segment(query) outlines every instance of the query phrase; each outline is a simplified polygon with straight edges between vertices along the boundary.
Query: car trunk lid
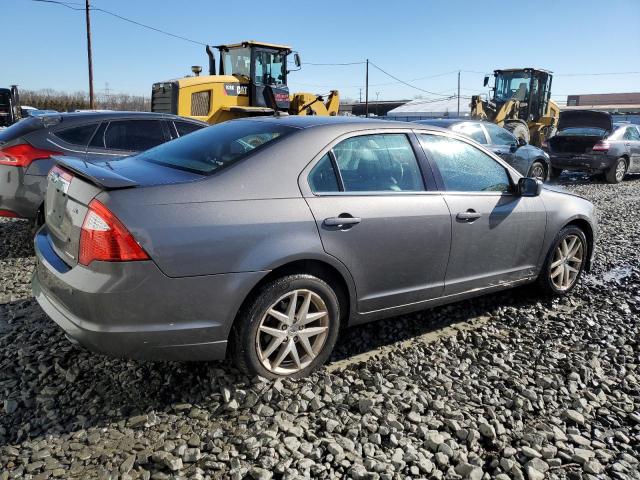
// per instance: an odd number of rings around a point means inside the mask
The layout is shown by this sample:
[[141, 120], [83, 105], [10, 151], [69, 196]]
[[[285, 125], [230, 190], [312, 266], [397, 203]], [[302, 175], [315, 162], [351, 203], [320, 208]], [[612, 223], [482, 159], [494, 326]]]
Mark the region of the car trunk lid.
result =
[[78, 263], [81, 230], [90, 202], [102, 191], [150, 186], [171, 183], [179, 183], [196, 180], [202, 176], [180, 171], [137, 160], [133, 156], [126, 159], [100, 163], [89, 163], [77, 158], [67, 157], [54, 157], [56, 164], [47, 177], [47, 190], [45, 200], [45, 218], [51, 243], [57, 254], [72, 268]]
[[612, 117], [609, 113], [591, 110], [575, 110], [571, 111], [565, 111], [560, 113], [558, 125], [558, 132], [570, 128], [576, 128], [583, 127], [598, 128], [608, 132], [613, 131], [613, 121]]

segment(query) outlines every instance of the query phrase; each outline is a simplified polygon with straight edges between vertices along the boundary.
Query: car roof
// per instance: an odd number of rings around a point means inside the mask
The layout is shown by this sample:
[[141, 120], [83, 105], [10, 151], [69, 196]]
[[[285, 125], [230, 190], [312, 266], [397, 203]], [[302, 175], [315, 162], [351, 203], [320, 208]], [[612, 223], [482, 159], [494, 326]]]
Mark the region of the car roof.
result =
[[346, 131], [353, 130], [363, 130], [383, 128], [424, 129], [439, 130], [443, 129], [429, 125], [422, 125], [410, 122], [385, 120], [358, 117], [340, 116], [317, 116], [295, 115], [285, 115], [277, 117], [254, 117], [232, 120], [233, 121], [243, 121], [272, 122], [300, 129], [308, 129], [322, 127], [332, 127]]
[[178, 116], [172, 114], [151, 112], [133, 111], [79, 111], [77, 112], [70, 112], [55, 114], [53, 115], [60, 115], [63, 120], [67, 119], [72, 120], [104, 120], [124, 118], [160, 118], [185, 120], [200, 123], [205, 123], [198, 120]]

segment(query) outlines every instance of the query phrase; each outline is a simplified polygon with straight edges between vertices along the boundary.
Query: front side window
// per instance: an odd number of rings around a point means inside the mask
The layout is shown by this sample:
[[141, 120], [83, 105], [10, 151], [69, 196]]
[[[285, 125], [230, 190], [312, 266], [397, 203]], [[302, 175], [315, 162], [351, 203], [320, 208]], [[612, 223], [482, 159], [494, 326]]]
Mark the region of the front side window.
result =
[[487, 144], [485, 134], [483, 129], [480, 124], [474, 123], [461, 123], [453, 126], [452, 130], [467, 136], [471, 138], [477, 142], [481, 144]]
[[508, 145], [517, 144], [517, 140], [511, 133], [504, 129], [496, 125], [489, 123], [485, 125], [491, 140], [491, 144], [496, 145]]
[[98, 124], [88, 124], [90, 125], [85, 125], [59, 130], [55, 132], [55, 136], [67, 143], [80, 146], [86, 146], [91, 138]]
[[284, 60], [285, 56], [283, 53], [257, 50], [255, 58], [255, 83], [261, 85], [283, 85], [285, 82], [285, 64]]
[[246, 77], [246, 79], [250, 79], [251, 54], [251, 50], [247, 47], [241, 48], [234, 48], [222, 53], [222, 59], [224, 71], [224, 74], [239, 77]]
[[104, 134], [104, 144], [107, 149], [134, 151], [143, 151], [163, 143], [165, 140], [161, 122], [156, 120], [127, 120], [123, 121], [113, 121], [109, 123]]
[[441, 175], [445, 189], [449, 191], [472, 192], [508, 192], [510, 188], [509, 176], [505, 168], [492, 158], [477, 148], [463, 141], [444, 136], [422, 134], [419, 136], [421, 144], [436, 165]]
[[353, 137], [340, 142], [333, 150], [344, 188], [346, 192], [365, 191], [424, 191], [424, 185], [417, 161], [409, 140], [405, 134], [377, 134]]
[[174, 168], [201, 174], [211, 174], [238, 161], [257, 150], [296, 130], [294, 127], [265, 122], [242, 120], [237, 120], [223, 123], [202, 129], [164, 144], [140, 154], [136, 158]]

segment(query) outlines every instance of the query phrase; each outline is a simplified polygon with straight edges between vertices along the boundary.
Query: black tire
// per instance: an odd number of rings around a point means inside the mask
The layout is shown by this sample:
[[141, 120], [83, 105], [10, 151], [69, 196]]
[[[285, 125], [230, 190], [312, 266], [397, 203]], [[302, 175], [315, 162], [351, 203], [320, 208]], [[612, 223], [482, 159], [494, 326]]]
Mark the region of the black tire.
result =
[[[569, 225], [560, 230], [556, 236], [548, 252], [541, 271], [538, 277], [537, 282], [539, 287], [543, 293], [547, 294], [560, 296], [569, 294], [579, 282], [587, 262], [589, 251], [588, 243], [585, 234], [582, 229], [573, 225]], [[552, 264], [554, 260], [554, 256], [557, 248], [563, 240], [571, 236], [576, 236], [582, 244], [583, 255], [583, 259], [578, 272], [569, 288], [563, 289], [558, 288], [552, 280], [551, 276]]]
[[[546, 166], [544, 162], [538, 160], [533, 162], [528, 172], [527, 176], [535, 178], [538, 178], [544, 182], [547, 181], [548, 174]], [[535, 176], [535, 172], [540, 170], [542, 172], [542, 176]]]
[[528, 144], [530, 141], [530, 132], [527, 126], [521, 122], [514, 121], [510, 122], [504, 122], [504, 128], [511, 132], [515, 137], [519, 139], [524, 139]]
[[[308, 274], [297, 274], [286, 276], [272, 281], [262, 286], [250, 300], [239, 314], [233, 329], [230, 340], [230, 347], [231, 359], [239, 369], [250, 375], [259, 375], [266, 378], [274, 379], [287, 377], [292, 378], [300, 378], [306, 376], [314, 370], [326, 362], [329, 357], [337, 339], [340, 324], [341, 312], [339, 300], [333, 288], [324, 280]], [[328, 329], [326, 337], [320, 351], [308, 366], [294, 373], [285, 375], [272, 372], [263, 365], [259, 357], [256, 337], [258, 333], [261, 321], [268, 309], [289, 292], [302, 289], [308, 290], [318, 295], [325, 304], [328, 314]]]
[[[607, 183], [616, 184], [621, 182], [626, 174], [628, 167], [627, 160], [623, 157], [619, 157], [613, 164], [609, 169], [605, 171], [605, 179]], [[620, 169], [624, 169], [622, 175], [620, 175]]]
[[553, 179], [558, 179], [561, 175], [563, 170], [553, 167], [551, 167], [550, 172], [550, 178]]

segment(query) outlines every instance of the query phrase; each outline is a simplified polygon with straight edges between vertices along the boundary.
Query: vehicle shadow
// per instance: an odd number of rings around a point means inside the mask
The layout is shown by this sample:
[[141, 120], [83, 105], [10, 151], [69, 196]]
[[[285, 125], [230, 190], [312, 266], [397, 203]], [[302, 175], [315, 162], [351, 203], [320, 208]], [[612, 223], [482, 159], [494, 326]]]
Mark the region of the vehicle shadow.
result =
[[[608, 184], [604, 179], [603, 175], [591, 174], [580, 172], [563, 172], [563, 174], [557, 179], [546, 182], [550, 185], [558, 185], [562, 186], [567, 185], [603, 185]], [[635, 182], [640, 181], [640, 174], [627, 174], [621, 185], [623, 185], [628, 182]]]
[[24, 258], [33, 256], [34, 252], [32, 240], [31, 225], [30, 221], [2, 218], [0, 218], [0, 260], [10, 258]]
[[[229, 412], [221, 391], [247, 391], [261, 385], [263, 391], [271, 389], [273, 384], [246, 377], [227, 362], [192, 363], [131, 361], [95, 354], [68, 342], [61, 331], [42, 311], [33, 298], [0, 305], [0, 398], [4, 399], [4, 410], [0, 416], [0, 445], [20, 442], [28, 438], [38, 438], [48, 435], [61, 435], [92, 427], [100, 427], [119, 422], [127, 422], [131, 417], [143, 414], [173, 414], [178, 404], [197, 405], [213, 422], [226, 423], [233, 421], [233, 412]], [[346, 329], [341, 336], [329, 363], [347, 359], [356, 355], [483, 315], [490, 315], [496, 307], [505, 305], [522, 306], [541, 301], [521, 288], [455, 304]], [[296, 382], [314, 384], [314, 376]], [[327, 371], [322, 369], [316, 376], [328, 375]]]

